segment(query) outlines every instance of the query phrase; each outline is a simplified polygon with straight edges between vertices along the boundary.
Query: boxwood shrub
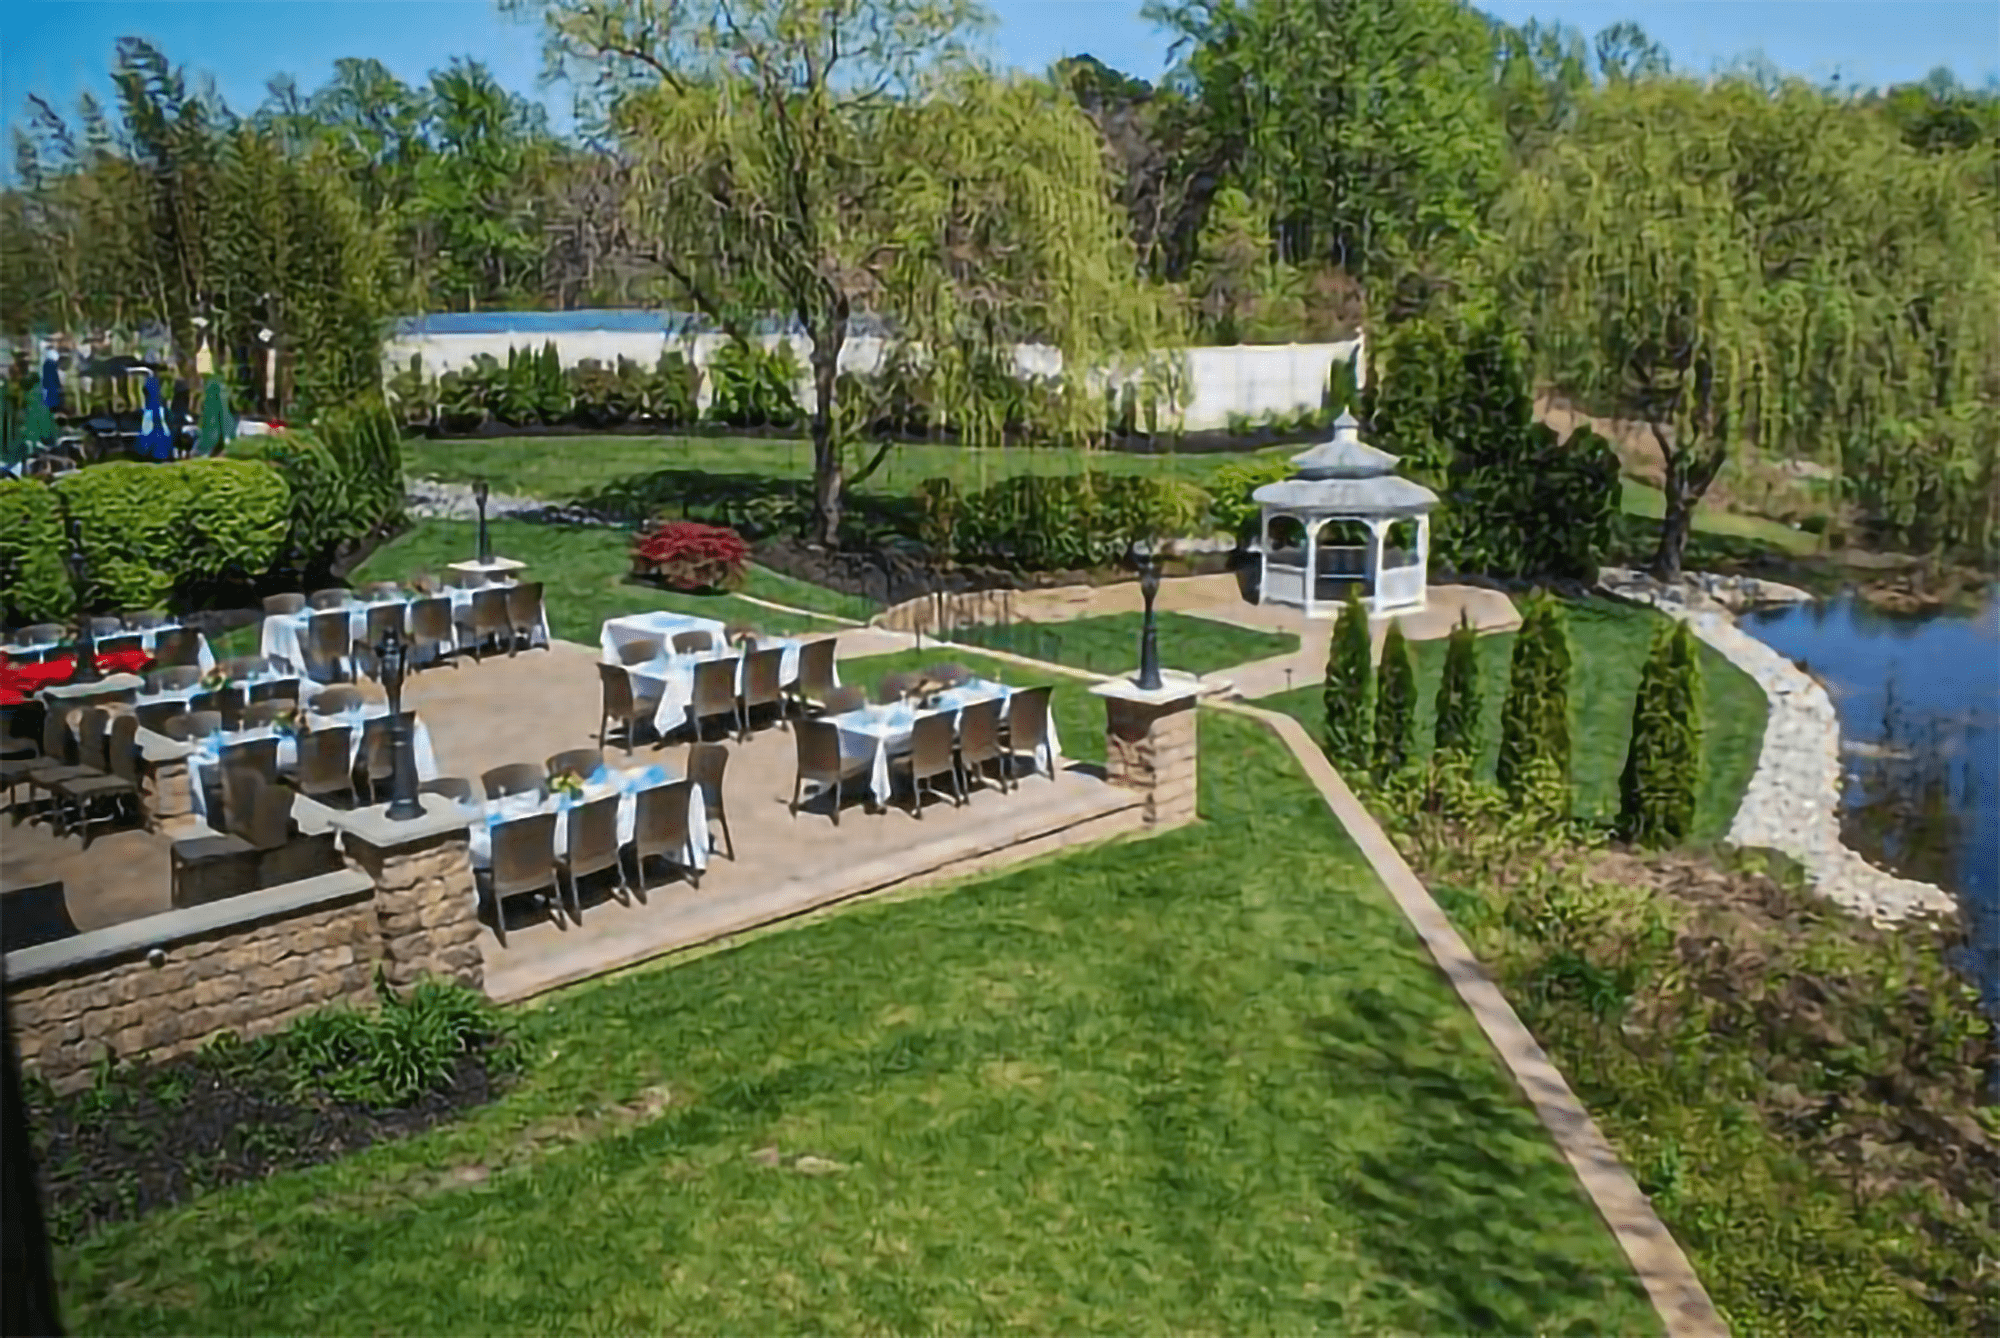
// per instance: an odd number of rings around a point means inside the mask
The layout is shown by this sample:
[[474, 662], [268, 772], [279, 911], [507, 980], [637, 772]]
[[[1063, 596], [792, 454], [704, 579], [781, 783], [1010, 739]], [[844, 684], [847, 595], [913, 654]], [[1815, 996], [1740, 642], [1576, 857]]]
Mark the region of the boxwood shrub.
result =
[[186, 538], [175, 574], [177, 582], [235, 582], [251, 580], [269, 571], [282, 551], [291, 511], [290, 488], [280, 472], [264, 462], [213, 458], [190, 460], [180, 465], [187, 499], [183, 522]]
[[66, 543], [57, 496], [44, 481], [32, 479], [0, 479], [0, 598], [4, 598], [6, 619], [13, 624], [65, 620], [73, 609], [73, 596], [64, 562]]
[[925, 480], [918, 492], [926, 541], [960, 560], [985, 562], [1020, 570], [1056, 570], [1095, 567], [1117, 562], [1133, 541], [1189, 536], [1202, 530], [1210, 509], [1209, 495], [1199, 486], [1179, 480], [1086, 473], [1015, 476], [978, 491], [960, 493], [945, 479]]
[[228, 448], [230, 458], [262, 461], [282, 475], [290, 491], [288, 526], [275, 565], [301, 574], [322, 572], [343, 539], [365, 532], [371, 525], [355, 502], [349, 483], [325, 445], [309, 432], [294, 430], [233, 441]]

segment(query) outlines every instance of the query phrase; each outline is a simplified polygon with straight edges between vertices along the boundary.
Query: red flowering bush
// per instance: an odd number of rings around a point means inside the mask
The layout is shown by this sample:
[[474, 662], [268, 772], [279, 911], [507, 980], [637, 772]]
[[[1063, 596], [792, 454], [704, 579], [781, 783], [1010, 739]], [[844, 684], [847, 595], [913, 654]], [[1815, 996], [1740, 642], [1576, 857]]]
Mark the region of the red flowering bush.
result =
[[741, 584], [749, 554], [748, 544], [731, 529], [688, 521], [674, 521], [659, 524], [641, 533], [635, 542], [633, 553], [635, 575], [658, 578], [673, 588], [691, 591], [721, 587], [732, 588]]

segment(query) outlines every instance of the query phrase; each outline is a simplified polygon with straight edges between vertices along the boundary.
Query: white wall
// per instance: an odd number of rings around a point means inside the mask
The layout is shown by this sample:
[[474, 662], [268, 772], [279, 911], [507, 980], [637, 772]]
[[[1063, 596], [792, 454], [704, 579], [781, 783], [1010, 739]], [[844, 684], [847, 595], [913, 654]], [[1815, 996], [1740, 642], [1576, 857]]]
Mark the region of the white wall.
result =
[[[1333, 364], [1354, 358], [1360, 339], [1336, 343], [1259, 346], [1192, 347], [1186, 350], [1189, 394], [1180, 422], [1185, 431], [1225, 429], [1233, 415], [1251, 419], [1318, 408]], [[566, 368], [589, 359], [614, 367], [621, 356], [651, 367], [670, 344], [665, 332], [570, 331], [552, 334], [437, 334], [392, 338], [385, 347], [385, 360], [391, 368], [406, 366], [411, 354], [421, 354], [427, 376], [470, 366], [479, 354], [488, 354], [505, 363], [511, 345], [538, 350], [552, 338]], [[838, 367], [845, 372], [872, 374], [882, 366], [886, 342], [876, 337], [852, 337], [844, 345]], [[1022, 374], [1051, 375], [1061, 370], [1060, 352], [1046, 346], [1022, 345], [1016, 347], [1016, 364]], [[670, 341], [704, 367], [726, 336], [706, 334]], [[759, 340], [767, 348], [789, 341], [795, 360], [804, 368], [809, 345], [802, 335], [772, 335]], [[811, 404], [811, 382], [805, 377], [799, 388], [800, 404]], [[700, 402], [705, 411], [710, 393], [704, 380]]]

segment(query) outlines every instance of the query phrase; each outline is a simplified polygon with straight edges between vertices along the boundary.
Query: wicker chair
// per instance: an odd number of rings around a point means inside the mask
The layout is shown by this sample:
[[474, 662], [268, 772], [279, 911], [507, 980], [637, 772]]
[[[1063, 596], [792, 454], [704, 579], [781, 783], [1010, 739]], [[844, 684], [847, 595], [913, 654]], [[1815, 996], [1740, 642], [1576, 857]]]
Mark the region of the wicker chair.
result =
[[85, 743], [94, 736], [100, 738], [106, 725], [105, 714], [101, 709], [91, 708], [78, 713], [74, 738], [63, 712], [51, 709], [45, 713], [40, 759], [33, 762], [18, 778], [28, 785], [31, 801], [38, 793], [50, 796], [51, 804], [48, 814], [59, 829], [61, 817], [61, 806], [54, 801], [56, 785], [106, 774], [104, 768], [87, 765], [86, 759], [97, 746], [95, 742]]
[[573, 774], [587, 780], [605, 768], [605, 762], [602, 750], [585, 748], [567, 750], [551, 756], [545, 762], [546, 774], [551, 781], [562, 774]]
[[443, 796], [462, 806], [473, 807], [477, 805], [477, 800], [472, 782], [466, 779], [457, 777], [444, 777], [420, 783], [418, 790], [419, 795], [434, 794]]
[[193, 628], [183, 626], [170, 629], [156, 634], [150, 654], [155, 666], [183, 666], [198, 667], [201, 642], [199, 633]]
[[365, 698], [360, 688], [350, 685], [339, 685], [322, 689], [311, 701], [309, 709], [314, 714], [329, 715], [358, 708], [364, 704]]
[[222, 724], [220, 713], [212, 710], [195, 710], [183, 712], [169, 719], [161, 732], [177, 741], [188, 742], [207, 738], [221, 732]]
[[306, 610], [306, 596], [302, 593], [292, 592], [265, 596], [262, 603], [265, 616], [294, 616]]
[[689, 714], [696, 741], [702, 741], [705, 721], [719, 716], [735, 718], [737, 741], [747, 739], [748, 733], [736, 688], [740, 661], [732, 658], [699, 662], [694, 666], [692, 699]]
[[510, 897], [552, 890], [557, 894], [552, 901], [552, 918], [560, 927], [560, 879], [553, 851], [557, 817], [556, 813], [538, 813], [494, 824], [491, 830], [491, 859], [480, 888], [481, 901], [491, 908], [493, 927], [502, 948], [507, 942], [504, 903]]
[[95, 654], [106, 657], [134, 652], [145, 652], [144, 637], [136, 632], [106, 637], [96, 641], [94, 647]]
[[782, 660], [785, 651], [780, 647], [751, 651], [745, 659], [743, 674], [742, 715], [746, 732], [752, 728], [753, 713], [763, 707], [773, 708], [780, 726], [786, 723], [786, 699], [782, 686]]
[[[1040, 772], [1040, 751], [1048, 743], [1051, 687], [1041, 686], [1014, 692], [1007, 700], [1005, 745], [1008, 769], [1011, 769], [1013, 758], [1021, 754], [1029, 756], [1030, 772]], [[1057, 778], [1052, 760], [1048, 773], [1052, 782]]]
[[917, 676], [910, 673], [897, 672], [884, 675], [877, 687], [876, 701], [885, 705], [901, 702], [915, 687], [918, 680]]
[[115, 638], [125, 630], [122, 618], [114, 615], [96, 615], [89, 617], [88, 622], [93, 639], [101, 641], [110, 638]]
[[356, 801], [354, 755], [352, 729], [343, 725], [301, 732], [297, 738], [297, 765], [293, 782], [299, 793], [316, 799], [328, 796], [345, 795], [351, 804]]
[[407, 606], [399, 603], [374, 605], [366, 613], [364, 638], [371, 649], [382, 643], [388, 631], [393, 630], [399, 638], [407, 638]]
[[691, 630], [675, 634], [672, 638], [672, 646], [675, 653], [684, 655], [711, 653], [715, 648], [713, 634], [705, 630]]
[[836, 639], [830, 637], [804, 643], [799, 652], [799, 677], [793, 688], [796, 703], [803, 715], [810, 706], [824, 707], [828, 697], [837, 690], [835, 666]]
[[414, 663], [426, 665], [449, 661], [456, 667], [457, 661], [446, 656], [444, 650], [456, 644], [456, 638], [452, 604], [448, 597], [438, 596], [415, 600], [409, 606], [409, 633]]
[[474, 594], [469, 608], [456, 616], [455, 621], [461, 633], [460, 646], [470, 645], [476, 657], [482, 660], [490, 644], [504, 641], [512, 654], [512, 624], [509, 618], [506, 589], [498, 587], [478, 589]]
[[994, 699], [974, 703], [963, 708], [959, 714], [958, 731], [958, 766], [968, 778], [978, 776], [983, 780], [988, 763], [999, 763], [999, 783], [1004, 793], [1011, 783], [1006, 773], [1006, 754], [1000, 739], [1002, 702]]
[[801, 795], [807, 785], [816, 785], [831, 790], [834, 796], [832, 818], [837, 827], [844, 788], [847, 781], [866, 772], [869, 765], [866, 759], [843, 757], [837, 726], [824, 721], [801, 721], [793, 732], [797, 758], [797, 776], [790, 811], [794, 819], [801, 805]]
[[638, 638], [619, 645], [617, 651], [620, 664], [627, 667], [645, 665], [663, 657], [664, 643], [658, 640], [647, 638]]
[[308, 602], [309, 607], [315, 611], [343, 610], [351, 596], [349, 590], [342, 588], [330, 588], [311, 593]]
[[57, 825], [65, 834], [81, 828], [87, 849], [93, 837], [93, 809], [99, 804], [110, 800], [113, 819], [129, 804], [135, 813], [138, 807], [141, 783], [135, 738], [139, 723], [135, 715], [121, 714], [105, 731], [101, 720], [78, 741], [83, 764], [100, 773], [58, 781], [51, 790], [59, 811]]
[[653, 721], [659, 702], [657, 693], [643, 693], [632, 675], [620, 666], [598, 663], [602, 698], [599, 737], [600, 747], [609, 746], [608, 727], [614, 720], [623, 726], [625, 750], [629, 755], [634, 749], [639, 730]]
[[275, 725], [280, 715], [296, 710], [296, 700], [282, 698], [273, 698], [247, 704], [242, 713], [242, 728], [252, 729]]
[[547, 773], [529, 763], [510, 763], [487, 770], [482, 777], [482, 787], [488, 802], [519, 794], [532, 794], [541, 799], [549, 793]]
[[318, 682], [338, 682], [348, 680], [351, 672], [346, 660], [350, 652], [350, 620], [345, 610], [316, 612], [310, 617], [301, 649], [306, 661], [307, 674]]
[[735, 860], [733, 836], [729, 828], [725, 795], [725, 778], [729, 756], [727, 748], [720, 744], [696, 743], [691, 747], [688, 762], [688, 777], [699, 789], [703, 796], [706, 822], [712, 827], [719, 823], [722, 830], [728, 859]]
[[692, 780], [681, 780], [643, 790], [636, 796], [632, 848], [634, 859], [632, 888], [642, 902], [646, 893], [645, 864], [648, 858], [663, 858], [686, 869], [691, 883], [698, 888], [702, 872], [694, 862], [690, 818], [691, 797], [696, 787]]
[[158, 611], [147, 610], [128, 612], [122, 615], [121, 620], [127, 630], [139, 632], [153, 631], [163, 626], [166, 621], [166, 616]]
[[302, 696], [302, 684], [298, 678], [278, 678], [252, 683], [247, 688], [247, 701], [253, 705], [269, 701], [282, 700], [297, 702]]
[[505, 589], [505, 599], [512, 636], [527, 649], [539, 644], [545, 649], [550, 649], [549, 641], [543, 635], [545, 616], [543, 605], [543, 584], [539, 582], [518, 583]]
[[581, 924], [580, 878], [609, 869], [615, 871], [623, 902], [629, 906], [632, 901], [631, 888], [625, 874], [618, 832], [619, 794], [610, 794], [594, 800], [573, 805], [564, 815], [568, 831], [565, 849], [557, 858], [557, 866], [569, 881], [570, 913], [576, 923]]
[[[395, 767], [394, 724], [397, 718], [385, 715], [365, 720], [357, 772], [369, 804], [377, 802], [379, 785], [393, 780]], [[400, 719], [414, 729], [415, 712], [407, 710], [401, 713]]]
[[911, 784], [911, 811], [918, 819], [923, 816], [923, 796], [927, 783], [934, 789], [938, 777], [947, 777], [951, 784], [950, 797], [956, 807], [966, 802], [954, 755], [954, 734], [952, 717], [946, 714], [932, 714], [920, 717], [913, 728], [910, 751], [890, 760], [892, 772], [900, 770], [908, 774]]
[[821, 702], [822, 715], [828, 717], [840, 715], [867, 705], [866, 692], [859, 685], [849, 685], [832, 689]]

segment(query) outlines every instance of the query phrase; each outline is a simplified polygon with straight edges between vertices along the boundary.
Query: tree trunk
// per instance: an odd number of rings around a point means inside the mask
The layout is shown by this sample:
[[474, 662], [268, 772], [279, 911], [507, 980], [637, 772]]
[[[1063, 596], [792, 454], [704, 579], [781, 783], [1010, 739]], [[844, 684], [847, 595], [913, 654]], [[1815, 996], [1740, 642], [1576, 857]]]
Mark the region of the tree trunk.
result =
[[838, 358], [846, 333], [845, 315], [837, 317], [824, 335], [813, 334], [811, 360], [814, 383], [814, 403], [811, 426], [814, 456], [813, 530], [816, 541], [829, 549], [837, 546], [843, 507], [844, 482], [839, 442], [835, 439], [834, 418]]
[[1691, 527], [1693, 504], [1681, 489], [1668, 488], [1665, 493], [1666, 503], [1658, 547], [1650, 570], [1654, 578], [1664, 583], [1676, 583], [1681, 576], [1683, 555]]

